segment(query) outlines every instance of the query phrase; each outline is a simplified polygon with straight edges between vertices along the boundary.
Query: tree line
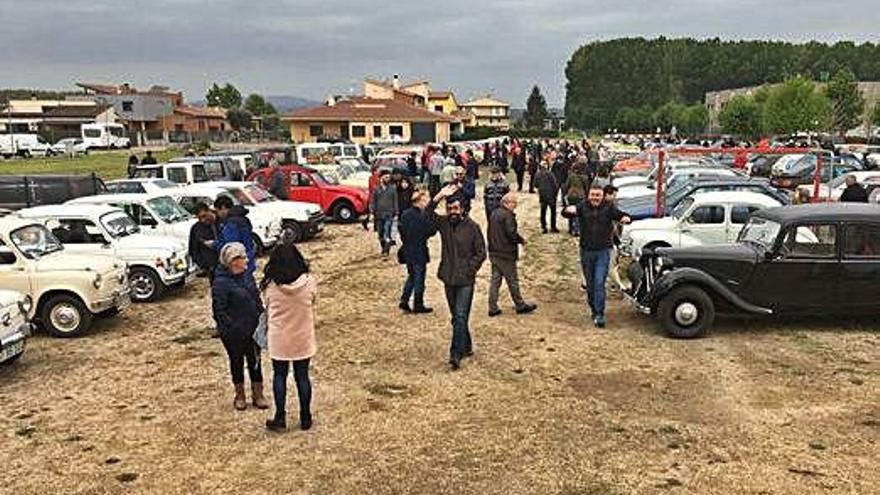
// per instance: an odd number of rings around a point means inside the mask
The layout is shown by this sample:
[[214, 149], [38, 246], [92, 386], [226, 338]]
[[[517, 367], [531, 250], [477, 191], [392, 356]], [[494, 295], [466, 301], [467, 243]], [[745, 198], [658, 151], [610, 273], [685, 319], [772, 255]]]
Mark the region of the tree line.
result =
[[[670, 115], [677, 115], [686, 126], [697, 121], [696, 104], [702, 104], [706, 92], [741, 87], [784, 82], [798, 76], [807, 81], [828, 81], [843, 70], [849, 70], [856, 80], [880, 80], [880, 44], [841, 42], [832, 45], [816, 42], [801, 44], [773, 41], [723, 41], [719, 39], [697, 40], [689, 38], [671, 39], [661, 37], [656, 39], [624, 38], [586, 44], [574, 52], [566, 67], [567, 78], [565, 112], [569, 126], [590, 130], [604, 130], [615, 127], [627, 127], [636, 122], [643, 127], [660, 120], [666, 123]], [[690, 118], [682, 117], [688, 113], [681, 108], [692, 108]]]
[[215, 83], [209, 88], [206, 94], [206, 104], [211, 107], [219, 107], [227, 110], [227, 120], [232, 128], [238, 131], [251, 129], [253, 116], [262, 118], [264, 132], [271, 132], [275, 133], [284, 131], [281, 124], [277, 109], [261, 95], [253, 93], [244, 98], [239, 90], [233, 85], [228, 82], [221, 86]]

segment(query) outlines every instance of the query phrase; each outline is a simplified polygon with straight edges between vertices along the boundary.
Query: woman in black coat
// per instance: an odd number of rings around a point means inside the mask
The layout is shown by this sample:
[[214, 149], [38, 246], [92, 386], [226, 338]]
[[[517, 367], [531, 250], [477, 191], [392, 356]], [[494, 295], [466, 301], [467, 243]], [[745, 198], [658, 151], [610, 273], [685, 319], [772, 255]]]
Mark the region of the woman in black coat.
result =
[[264, 396], [259, 350], [253, 338], [261, 314], [264, 310], [253, 276], [247, 271], [248, 261], [246, 248], [241, 243], [233, 242], [224, 246], [220, 252], [220, 266], [216, 269], [212, 287], [213, 314], [217, 325], [218, 332], [228, 356], [235, 393], [233, 405], [239, 411], [247, 408], [244, 385], [244, 366], [246, 361], [252, 387], [253, 405], [259, 409], [267, 409], [269, 405]]

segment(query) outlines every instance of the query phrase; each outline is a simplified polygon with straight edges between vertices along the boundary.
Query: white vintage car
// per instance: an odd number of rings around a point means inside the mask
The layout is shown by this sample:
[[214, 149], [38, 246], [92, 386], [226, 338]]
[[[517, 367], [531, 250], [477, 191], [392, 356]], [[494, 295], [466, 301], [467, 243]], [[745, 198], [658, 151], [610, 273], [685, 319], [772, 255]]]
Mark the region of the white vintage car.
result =
[[183, 208], [192, 214], [196, 214], [198, 205], [202, 202], [210, 207], [219, 196], [229, 196], [235, 204], [243, 204], [248, 210], [248, 218], [251, 223], [254, 234], [254, 240], [258, 252], [264, 252], [276, 244], [281, 233], [282, 221], [278, 216], [265, 210], [253, 207], [249, 204], [242, 203], [226, 188], [218, 186], [216, 182], [206, 183], [180, 187], [173, 192], [173, 196]]
[[664, 247], [686, 247], [713, 244], [725, 244], [734, 242], [752, 212], [769, 207], [781, 206], [781, 202], [762, 194], [743, 191], [722, 191], [697, 194], [682, 200], [669, 217], [639, 220], [625, 226], [621, 238], [620, 253], [625, 256], [637, 257], [644, 248]]
[[140, 232], [140, 227], [121, 209], [107, 205], [48, 205], [21, 210], [15, 213], [20, 217], [44, 223], [62, 243], [68, 252], [75, 253], [103, 255], [109, 253], [128, 264], [132, 300], [139, 302], [151, 302], [161, 297], [167, 289], [181, 287], [193, 280], [198, 270], [189, 258], [187, 245], [176, 238], [161, 236], [149, 236]]
[[194, 218], [171, 197], [163, 193], [161, 194], [110, 194], [86, 196], [67, 201], [64, 205], [110, 205], [121, 209], [131, 217], [141, 228], [142, 233], [153, 236], [173, 237], [188, 245], [190, 229], [195, 222]]
[[212, 187], [219, 187], [228, 192], [236, 202], [248, 208], [251, 214], [280, 220], [281, 228], [288, 231], [294, 241], [301, 241], [315, 237], [323, 231], [326, 218], [319, 205], [307, 202], [280, 200], [275, 197], [260, 184], [249, 182], [216, 181], [206, 184], [198, 184], [186, 188], [192, 191], [205, 190]]
[[32, 331], [32, 327], [28, 321], [28, 315], [32, 302], [30, 297], [16, 291], [0, 289], [0, 364], [10, 363], [18, 359], [23, 353], [25, 349], [25, 341]]
[[12, 215], [0, 219], [0, 286], [26, 294], [33, 303], [28, 310], [28, 318], [39, 322], [45, 330], [53, 336], [68, 337], [80, 335], [91, 327], [94, 318], [98, 316], [112, 316], [130, 305], [130, 292], [125, 264], [111, 255], [86, 255], [67, 252], [59, 240], [42, 224]]

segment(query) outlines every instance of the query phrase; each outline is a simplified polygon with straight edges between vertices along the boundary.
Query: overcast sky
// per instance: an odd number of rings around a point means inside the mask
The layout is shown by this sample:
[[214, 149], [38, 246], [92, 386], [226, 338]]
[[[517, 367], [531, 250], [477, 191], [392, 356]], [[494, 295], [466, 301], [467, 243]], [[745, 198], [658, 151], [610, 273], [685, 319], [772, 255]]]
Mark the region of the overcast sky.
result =
[[1, 0], [0, 87], [31, 87], [47, 89], [71, 89], [76, 81], [117, 83], [130, 82], [138, 87], [161, 84], [185, 91], [188, 100], [200, 100], [211, 81], [230, 81], [243, 91], [323, 99], [327, 94], [360, 91], [362, 76], [390, 77], [395, 71], [405, 79], [430, 78], [434, 89], [452, 88], [461, 100], [489, 90], [520, 108], [535, 82], [542, 88], [551, 106], [564, 102], [565, 64], [574, 50], [585, 42], [624, 36], [678, 36], [835, 41], [841, 39], [879, 42], [880, 14], [876, 0], [673, 0], [669, 1], [509, 0], [382, 1], [368, 0], [153, 0], [142, 2], [123, 0]]

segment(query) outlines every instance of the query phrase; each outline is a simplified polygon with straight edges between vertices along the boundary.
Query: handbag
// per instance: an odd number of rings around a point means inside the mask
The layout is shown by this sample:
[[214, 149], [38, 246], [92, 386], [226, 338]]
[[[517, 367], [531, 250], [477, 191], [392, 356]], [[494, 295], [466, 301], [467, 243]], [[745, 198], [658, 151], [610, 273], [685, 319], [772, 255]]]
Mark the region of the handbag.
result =
[[263, 311], [259, 318], [258, 323], [253, 335], [253, 339], [259, 348], [263, 350], [267, 350], [268, 348], [267, 327], [268, 325], [267, 316], [267, 311]]

